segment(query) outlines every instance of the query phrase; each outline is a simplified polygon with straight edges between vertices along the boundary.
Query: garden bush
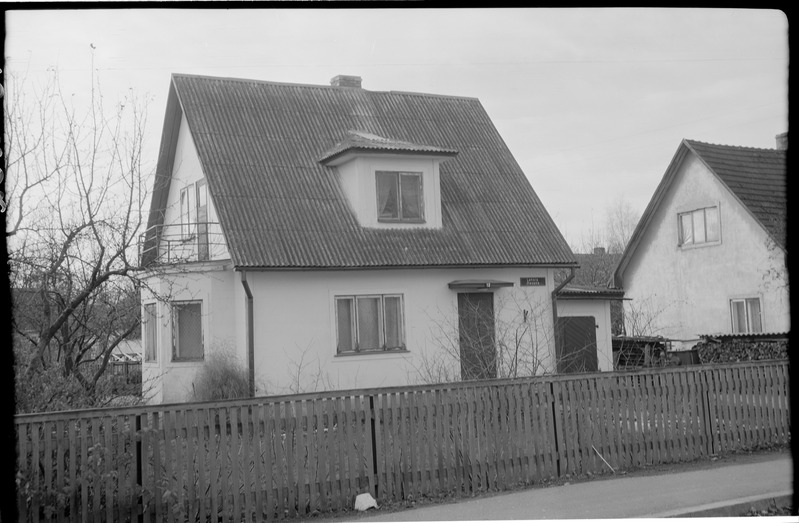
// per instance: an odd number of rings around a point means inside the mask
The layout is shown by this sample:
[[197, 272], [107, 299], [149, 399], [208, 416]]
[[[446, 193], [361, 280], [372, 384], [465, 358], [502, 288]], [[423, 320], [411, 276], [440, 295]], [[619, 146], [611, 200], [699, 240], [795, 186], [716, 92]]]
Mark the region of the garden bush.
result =
[[249, 379], [247, 370], [232, 352], [226, 351], [216, 351], [207, 356], [205, 363], [195, 379], [193, 386], [194, 397], [198, 401], [208, 401], [243, 398], [249, 397]]

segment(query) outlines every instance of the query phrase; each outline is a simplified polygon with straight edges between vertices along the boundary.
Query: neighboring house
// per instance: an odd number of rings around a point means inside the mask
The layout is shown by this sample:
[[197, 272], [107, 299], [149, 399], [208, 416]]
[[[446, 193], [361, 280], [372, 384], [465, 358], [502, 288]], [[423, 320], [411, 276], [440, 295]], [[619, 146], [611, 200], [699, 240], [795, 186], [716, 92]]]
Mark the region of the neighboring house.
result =
[[401, 92], [373, 92], [362, 89], [360, 77], [337, 76], [328, 87], [184, 75], [172, 75], [147, 235], [143, 238], [142, 257], [152, 267], [142, 291], [144, 374], [155, 392], [150, 402], [189, 401], [195, 376], [213, 351], [230, 350], [250, 372], [255, 394], [402, 385], [438, 379], [485, 378], [504, 374], [507, 328], [526, 333], [536, 346], [527, 372], [554, 371], [555, 270], [577, 266], [573, 254], [477, 99]]
[[702, 334], [781, 332], [790, 331], [789, 297], [785, 262], [786, 246], [786, 157], [787, 137], [787, 133], [778, 136], [778, 149], [766, 149], [710, 144], [683, 139], [633, 234], [615, 272], [615, 285], [625, 289], [627, 314], [626, 327], [628, 335], [660, 335], [676, 341], [673, 348], [691, 348]]

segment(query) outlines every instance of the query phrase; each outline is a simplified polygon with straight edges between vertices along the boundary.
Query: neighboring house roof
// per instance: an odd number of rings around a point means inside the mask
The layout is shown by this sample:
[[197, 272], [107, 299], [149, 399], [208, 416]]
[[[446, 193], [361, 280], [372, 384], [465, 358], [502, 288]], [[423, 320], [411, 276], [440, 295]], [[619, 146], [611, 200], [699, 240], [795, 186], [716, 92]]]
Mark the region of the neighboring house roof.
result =
[[787, 188], [786, 151], [781, 149], [769, 149], [712, 144], [683, 139], [631, 237], [614, 274], [614, 284], [622, 287], [623, 273], [661, 202], [673, 184], [680, 166], [687, 153], [693, 153], [720, 181], [764, 229], [771, 239], [782, 248], [786, 248], [787, 200]]
[[779, 150], [709, 144], [691, 140], [685, 140], [686, 144], [715, 175], [726, 185], [780, 246], [784, 248], [786, 237], [785, 230], [787, 202], [786, 150]]
[[[372, 92], [359, 88], [289, 84], [173, 74], [167, 104], [167, 109], [148, 228], [163, 222], [181, 114], [185, 115], [234, 265], [239, 268], [375, 268], [428, 266], [575, 265], [573, 254], [478, 100], [472, 98], [393, 92]], [[458, 156], [440, 165], [442, 229], [378, 229], [361, 227], [337, 179], [336, 170], [319, 161], [356, 148]]]

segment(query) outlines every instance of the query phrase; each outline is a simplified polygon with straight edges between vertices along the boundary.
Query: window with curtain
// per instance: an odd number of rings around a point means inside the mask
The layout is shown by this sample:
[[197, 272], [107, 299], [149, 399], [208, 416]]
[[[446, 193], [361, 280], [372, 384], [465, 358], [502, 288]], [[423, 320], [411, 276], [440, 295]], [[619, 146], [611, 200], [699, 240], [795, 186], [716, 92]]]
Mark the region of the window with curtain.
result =
[[744, 299], [735, 299], [730, 301], [731, 307], [732, 329], [732, 333], [756, 333], [763, 332], [762, 325], [762, 316], [760, 302], [759, 298], [748, 298]]
[[172, 332], [173, 336], [173, 361], [195, 361], [204, 359], [204, 353], [202, 327], [202, 301], [187, 301], [185, 302], [173, 302], [172, 306], [173, 312]]
[[716, 242], [720, 241], [720, 231], [718, 207], [714, 206], [678, 214], [679, 237], [678, 240], [680, 246], [687, 245], [700, 244]]
[[354, 295], [350, 296], [336, 296], [335, 301], [337, 334], [337, 354], [366, 352], [401, 350], [405, 350], [403, 319], [403, 304], [402, 295]]
[[384, 171], [376, 171], [378, 221], [392, 221], [417, 223], [424, 222], [422, 180], [422, 173], [418, 172]]

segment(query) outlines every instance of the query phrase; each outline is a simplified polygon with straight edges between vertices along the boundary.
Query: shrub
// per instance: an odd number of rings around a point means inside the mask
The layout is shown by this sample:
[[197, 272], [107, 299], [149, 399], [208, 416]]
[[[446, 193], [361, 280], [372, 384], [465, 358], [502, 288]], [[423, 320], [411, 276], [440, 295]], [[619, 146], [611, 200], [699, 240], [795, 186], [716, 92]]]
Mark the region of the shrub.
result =
[[247, 370], [243, 367], [233, 353], [226, 351], [219, 351], [210, 353], [198, 374], [193, 384], [193, 391], [196, 401], [207, 401], [243, 398], [249, 397], [249, 379]]

